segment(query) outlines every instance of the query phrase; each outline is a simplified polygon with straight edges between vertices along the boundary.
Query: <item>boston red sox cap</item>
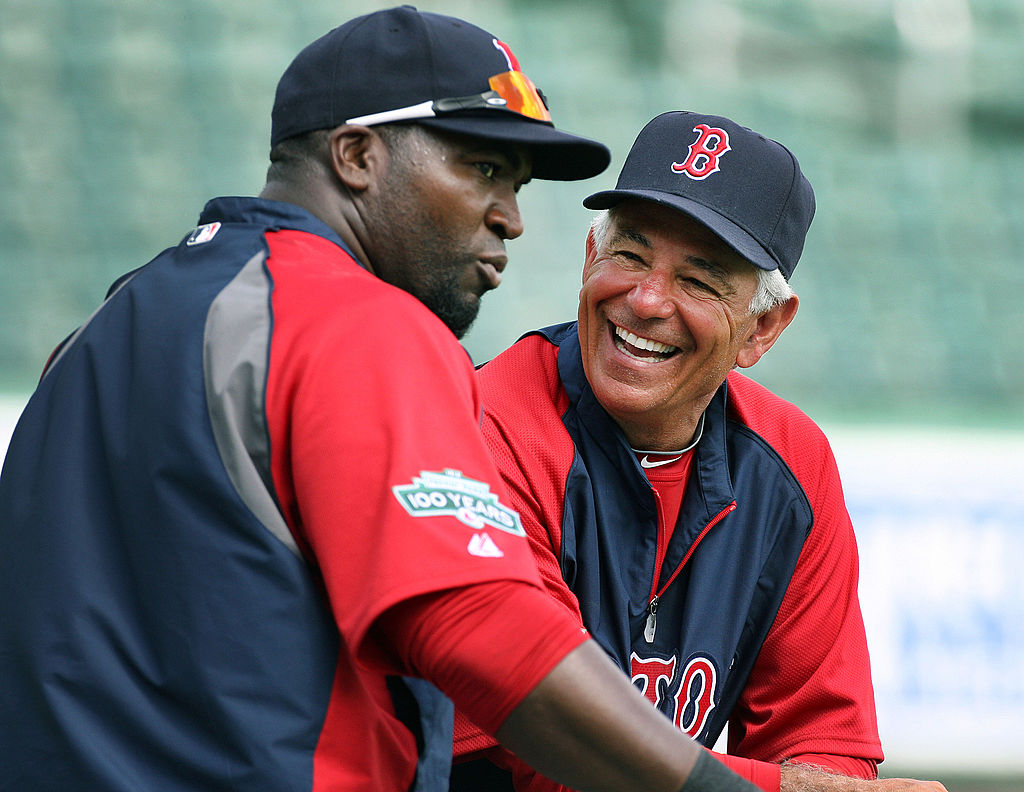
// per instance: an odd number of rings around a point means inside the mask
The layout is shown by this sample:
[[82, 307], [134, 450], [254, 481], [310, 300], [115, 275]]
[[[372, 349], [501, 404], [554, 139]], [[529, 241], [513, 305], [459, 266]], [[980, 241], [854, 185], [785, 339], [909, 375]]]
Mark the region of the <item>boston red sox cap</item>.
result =
[[708, 227], [748, 261], [765, 270], [779, 269], [788, 281], [800, 257], [815, 208], [814, 193], [792, 153], [781, 144], [723, 117], [673, 110], [653, 118], [638, 135], [621, 170], [615, 189], [592, 194], [582, 202], [589, 209], [606, 209], [629, 198], [641, 198], [677, 209]]
[[611, 154], [603, 144], [555, 129], [542, 94], [523, 73], [509, 46], [482, 29], [457, 18], [424, 12], [405, 5], [360, 16], [339, 26], [301, 50], [278, 83], [272, 114], [271, 145], [301, 133], [352, 123], [368, 125], [413, 121], [434, 128], [493, 140], [523, 144], [532, 151], [534, 178], [565, 180], [589, 178], [605, 170]]

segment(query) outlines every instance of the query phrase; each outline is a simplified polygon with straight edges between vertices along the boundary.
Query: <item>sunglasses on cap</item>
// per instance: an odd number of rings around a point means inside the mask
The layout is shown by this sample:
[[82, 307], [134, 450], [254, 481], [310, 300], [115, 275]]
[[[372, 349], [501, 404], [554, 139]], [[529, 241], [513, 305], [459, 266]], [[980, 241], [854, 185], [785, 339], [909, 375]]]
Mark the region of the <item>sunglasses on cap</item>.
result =
[[347, 119], [346, 123], [370, 126], [401, 121], [435, 117], [470, 110], [492, 110], [511, 111], [528, 118], [550, 123], [551, 117], [541, 92], [521, 71], [506, 71], [489, 78], [490, 90], [479, 94], [425, 101], [418, 104]]

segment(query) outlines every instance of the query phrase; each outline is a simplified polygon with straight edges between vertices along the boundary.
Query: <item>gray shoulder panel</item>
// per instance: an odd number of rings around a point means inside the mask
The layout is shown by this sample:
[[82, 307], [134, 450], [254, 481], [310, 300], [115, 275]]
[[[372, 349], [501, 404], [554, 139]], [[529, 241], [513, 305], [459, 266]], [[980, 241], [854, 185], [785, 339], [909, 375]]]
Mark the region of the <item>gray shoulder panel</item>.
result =
[[204, 333], [204, 377], [209, 414], [220, 456], [240, 497], [268, 530], [297, 555], [301, 554], [273, 495], [269, 431], [266, 424], [265, 405], [266, 387], [272, 317], [270, 306], [271, 283], [264, 269], [265, 253], [261, 252], [248, 261], [232, 281], [223, 289], [210, 306]]

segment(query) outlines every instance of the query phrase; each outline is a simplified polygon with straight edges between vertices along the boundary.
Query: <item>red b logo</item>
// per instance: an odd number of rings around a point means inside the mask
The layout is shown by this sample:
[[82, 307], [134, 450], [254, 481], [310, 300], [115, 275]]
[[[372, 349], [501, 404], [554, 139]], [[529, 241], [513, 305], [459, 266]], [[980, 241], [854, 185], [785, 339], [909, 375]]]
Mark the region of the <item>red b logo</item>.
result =
[[673, 162], [671, 166], [674, 173], [684, 173], [691, 178], [697, 180], [703, 180], [713, 173], [719, 170], [719, 160], [730, 149], [727, 131], [720, 128], [711, 127], [702, 123], [694, 127], [693, 131], [699, 133], [697, 140], [689, 146], [689, 154], [683, 163]]

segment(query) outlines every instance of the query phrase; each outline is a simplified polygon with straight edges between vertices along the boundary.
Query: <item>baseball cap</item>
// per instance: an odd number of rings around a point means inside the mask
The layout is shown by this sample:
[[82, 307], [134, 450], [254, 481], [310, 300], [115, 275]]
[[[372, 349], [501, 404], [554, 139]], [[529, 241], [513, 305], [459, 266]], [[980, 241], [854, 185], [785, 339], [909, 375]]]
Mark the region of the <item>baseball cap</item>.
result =
[[724, 117], [675, 110], [655, 117], [639, 133], [620, 172], [615, 189], [593, 193], [582, 202], [589, 209], [606, 209], [629, 198], [640, 198], [669, 206], [703, 223], [752, 264], [766, 270], [779, 269], [788, 281], [796, 266], [815, 210], [814, 194], [794, 155], [783, 145]]
[[510, 48], [491, 34], [461, 19], [427, 12], [405, 5], [360, 16], [340, 25], [304, 48], [287, 68], [278, 84], [272, 114], [271, 146], [301, 133], [352, 123], [368, 125], [413, 121], [432, 128], [493, 140], [527, 145], [533, 155], [533, 178], [565, 180], [586, 179], [603, 171], [610, 161], [610, 152], [603, 144], [555, 129], [543, 96], [521, 70]]

